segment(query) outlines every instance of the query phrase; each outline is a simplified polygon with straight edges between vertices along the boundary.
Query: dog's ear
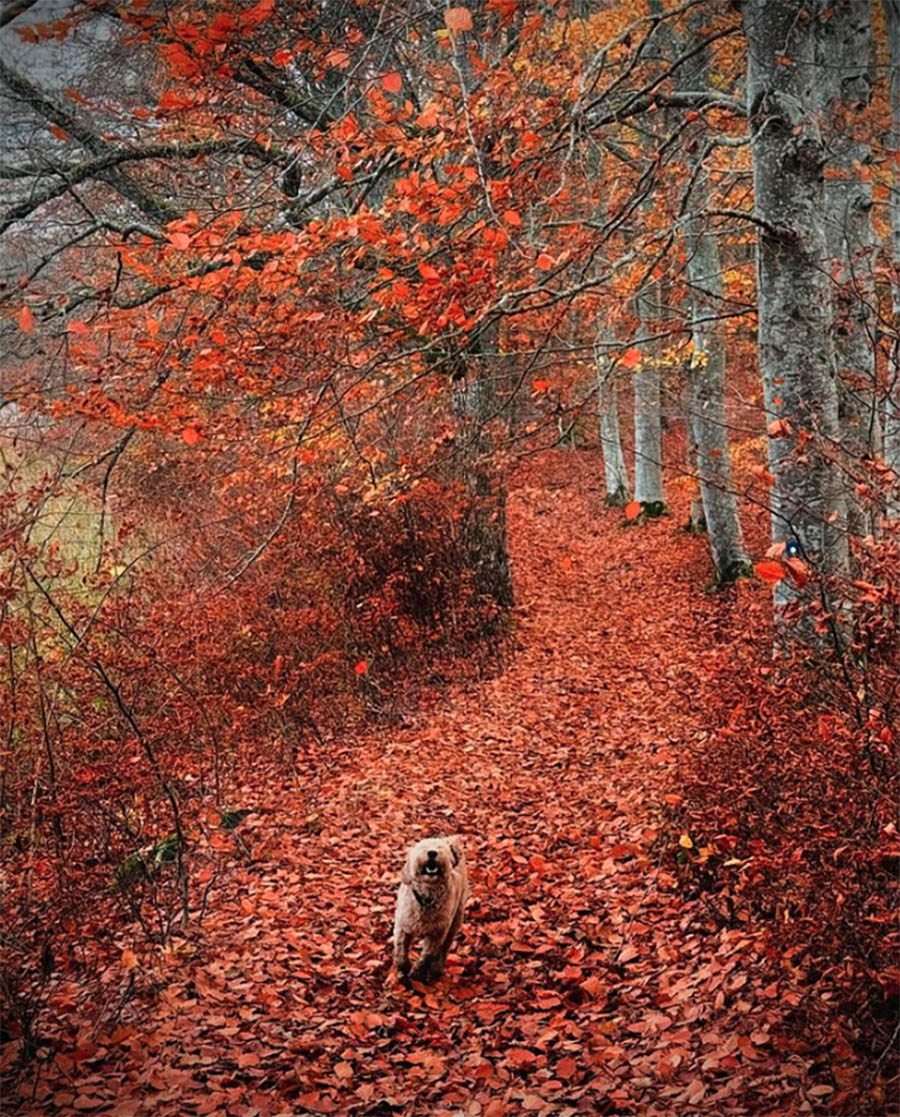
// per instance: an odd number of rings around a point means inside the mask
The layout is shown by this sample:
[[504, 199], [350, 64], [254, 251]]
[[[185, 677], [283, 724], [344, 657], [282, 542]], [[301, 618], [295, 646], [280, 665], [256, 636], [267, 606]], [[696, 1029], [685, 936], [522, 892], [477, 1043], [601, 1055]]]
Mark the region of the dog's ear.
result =
[[411, 887], [413, 883], [413, 876], [410, 863], [410, 856], [407, 855], [401, 875], [401, 883]]
[[447, 838], [447, 843], [451, 853], [454, 867], [458, 866], [463, 857], [462, 839], [457, 835]]

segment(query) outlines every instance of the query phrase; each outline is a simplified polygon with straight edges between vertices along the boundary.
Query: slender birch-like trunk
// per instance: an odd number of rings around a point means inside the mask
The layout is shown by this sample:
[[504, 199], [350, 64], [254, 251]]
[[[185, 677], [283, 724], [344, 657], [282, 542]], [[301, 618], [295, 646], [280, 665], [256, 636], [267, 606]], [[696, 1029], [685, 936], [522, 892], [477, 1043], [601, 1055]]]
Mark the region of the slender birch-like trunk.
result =
[[[717, 318], [722, 305], [722, 269], [718, 243], [701, 213], [710, 205], [708, 175], [702, 164], [697, 167], [690, 198], [692, 215], [686, 225], [687, 268], [692, 308], [691, 335], [693, 347], [687, 382], [686, 403], [690, 452], [697, 469], [705, 524], [718, 583], [727, 583], [752, 570], [744, 545], [731, 469], [725, 399], [727, 362], [723, 333]], [[704, 89], [709, 85], [707, 51], [702, 51], [684, 78], [692, 88]], [[692, 509], [691, 525], [695, 517]]]
[[[688, 274], [692, 289], [693, 312], [691, 326], [693, 347], [687, 384], [690, 434], [696, 459], [704, 517], [717, 579], [722, 584], [750, 572], [750, 562], [744, 547], [733, 482], [728, 441], [725, 398], [726, 356], [722, 333], [715, 317], [721, 305], [722, 279], [718, 245], [701, 220], [690, 220], [687, 227]], [[706, 200], [706, 175], [701, 171], [694, 190], [695, 204], [702, 208]]]
[[[648, 514], [659, 515], [665, 510], [662, 469], [661, 392], [661, 375], [656, 356], [657, 344], [651, 340], [641, 345], [643, 357], [634, 374], [634, 499], [640, 503]], [[643, 293], [637, 297], [642, 336], [652, 335], [654, 327], [653, 309], [658, 297]]]
[[[775, 478], [772, 493], [772, 539], [803, 559], [815, 570], [828, 574], [847, 570], [847, 547], [841, 482], [833, 460], [839, 430], [837, 390], [833, 373], [831, 291], [826, 267], [824, 169], [826, 154], [816, 117], [818, 4], [788, 0], [750, 0], [742, 6], [748, 46], [748, 106], [751, 126], [758, 239], [758, 351], [768, 423], [770, 470]], [[781, 609], [800, 593], [793, 581], [784, 578], [775, 586], [775, 607]]]
[[629, 485], [626, 465], [621, 442], [616, 385], [613, 366], [604, 343], [612, 340], [611, 335], [604, 335], [598, 341], [596, 352], [598, 410], [600, 429], [600, 441], [604, 466], [606, 496], [605, 501], [608, 506], [624, 506], [629, 500]]

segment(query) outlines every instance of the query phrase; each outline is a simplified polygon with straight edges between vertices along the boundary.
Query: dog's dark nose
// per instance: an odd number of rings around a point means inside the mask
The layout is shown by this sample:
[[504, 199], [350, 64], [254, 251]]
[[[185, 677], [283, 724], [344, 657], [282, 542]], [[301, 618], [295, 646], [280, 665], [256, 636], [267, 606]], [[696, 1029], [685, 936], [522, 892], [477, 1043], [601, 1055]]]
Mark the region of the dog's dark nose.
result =
[[436, 849], [432, 849], [428, 851], [428, 856], [430, 860], [435, 860], [438, 854]]

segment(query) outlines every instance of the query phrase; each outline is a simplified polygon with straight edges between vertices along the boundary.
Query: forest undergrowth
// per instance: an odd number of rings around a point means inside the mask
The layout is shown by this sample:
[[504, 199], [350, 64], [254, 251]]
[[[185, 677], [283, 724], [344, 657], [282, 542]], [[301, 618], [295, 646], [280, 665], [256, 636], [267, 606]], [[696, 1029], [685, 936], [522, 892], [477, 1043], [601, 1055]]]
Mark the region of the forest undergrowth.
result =
[[[233, 799], [247, 813], [233, 830], [217, 834], [188, 928], [152, 951], [124, 932], [98, 991], [64, 975], [51, 979], [36, 1060], [15, 1081], [20, 1112], [140, 1114], [433, 1114], [499, 1117], [504, 1114], [885, 1113], [891, 1085], [889, 980], [879, 1008], [853, 959], [853, 981], [809, 928], [822, 915], [802, 851], [770, 845], [780, 803], [765, 808], [758, 787], [740, 786], [739, 756], [766, 757], [775, 745], [795, 757], [823, 738], [821, 716], [772, 683], [769, 588], [752, 579], [713, 593], [706, 544], [680, 529], [681, 511], [631, 527], [616, 509], [604, 509], [599, 454], [555, 451], [520, 463], [512, 480], [508, 515], [517, 604], [509, 651], [493, 676], [435, 686], [354, 738], [316, 742], [297, 757], [295, 771], [259, 766]], [[412, 840], [434, 831], [463, 835], [473, 880], [467, 922], [444, 979], [433, 988], [402, 989], [389, 970], [393, 901], [404, 849]], [[762, 883], [783, 902], [768, 909], [754, 892]], [[845, 844], [839, 836], [819, 849], [820, 860]], [[785, 815], [811, 826], [806, 805]], [[803, 783], [796, 766], [788, 768], [794, 794]]]

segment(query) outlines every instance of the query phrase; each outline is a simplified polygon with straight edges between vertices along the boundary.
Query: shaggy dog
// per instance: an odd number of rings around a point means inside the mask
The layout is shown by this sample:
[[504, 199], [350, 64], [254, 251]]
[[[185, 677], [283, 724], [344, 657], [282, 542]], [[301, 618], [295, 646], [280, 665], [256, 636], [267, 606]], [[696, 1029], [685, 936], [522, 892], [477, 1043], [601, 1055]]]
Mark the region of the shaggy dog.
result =
[[464, 853], [459, 837], [425, 839], [416, 843], [409, 851], [399, 887], [394, 928], [394, 965], [401, 980], [406, 981], [410, 978], [409, 946], [420, 938], [424, 944], [420, 958], [411, 976], [414, 980], [429, 982], [442, 977], [448, 951], [462, 923], [464, 908], [468, 893], [468, 878]]

